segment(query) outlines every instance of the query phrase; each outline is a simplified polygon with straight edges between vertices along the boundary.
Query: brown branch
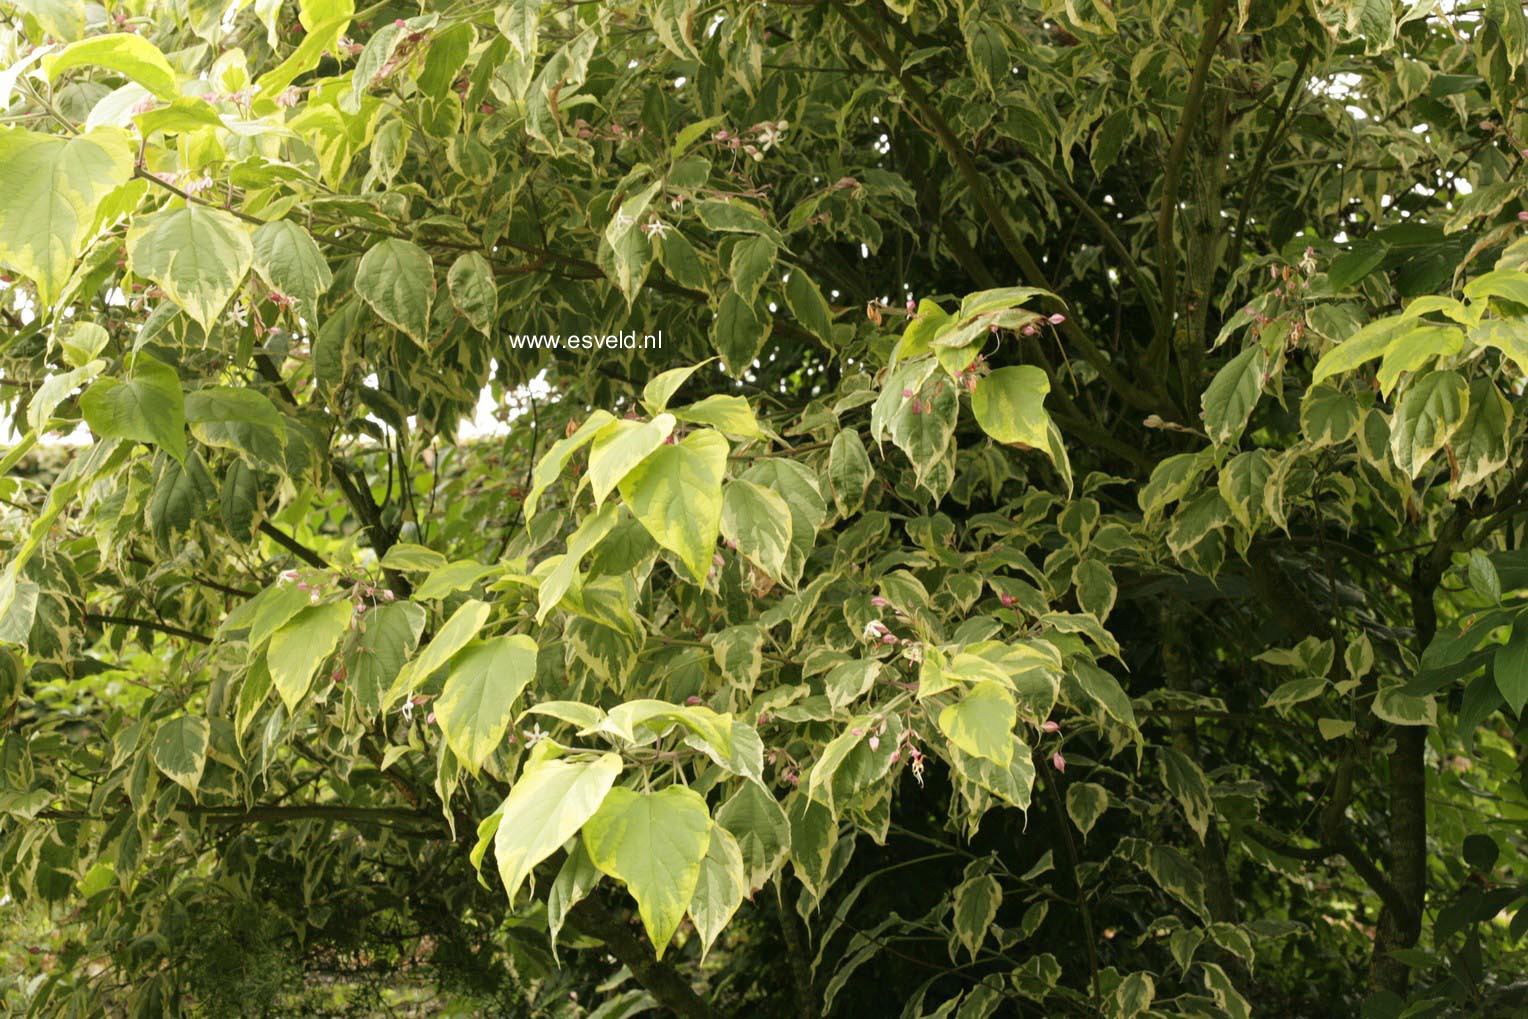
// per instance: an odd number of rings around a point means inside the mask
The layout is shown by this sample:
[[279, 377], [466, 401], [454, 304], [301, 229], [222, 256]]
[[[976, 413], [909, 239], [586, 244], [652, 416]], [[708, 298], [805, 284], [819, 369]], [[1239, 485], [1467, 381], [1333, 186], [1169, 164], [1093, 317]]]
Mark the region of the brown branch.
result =
[[1197, 123], [1209, 69], [1220, 34], [1227, 7], [1226, 0], [1214, 0], [1204, 26], [1195, 66], [1191, 77], [1175, 139], [1164, 166], [1162, 196], [1157, 225], [1158, 273], [1163, 311], [1163, 328], [1168, 334], [1172, 330], [1175, 316], [1174, 307], [1177, 278], [1177, 247], [1174, 235], [1174, 219], [1178, 202], [1179, 185], [1189, 142]]
[[[988, 189], [984, 175], [924, 90], [904, 72], [898, 58], [874, 29], [849, 8], [840, 5], [839, 13], [865, 45], [893, 75], [953, 163], [1005, 248], [1030, 284], [1048, 290], [1053, 289], [1044, 272], [1027, 250], [1006, 212]], [[1106, 355], [1081, 329], [1070, 316], [1059, 325], [1061, 330], [1120, 397], [1136, 408], [1150, 412], [1163, 410], [1164, 396], [1138, 387], [1123, 376]], [[874, 12], [884, 20], [889, 20], [878, 5]]]
[[328, 570], [332, 568], [318, 553], [304, 545], [268, 521], [262, 521], [259, 525], [259, 531], [266, 535], [300, 559], [317, 569]]
[[719, 1019], [718, 1014], [695, 991], [674, 967], [657, 959], [650, 945], [633, 933], [628, 923], [602, 902], [597, 892], [583, 899], [568, 912], [567, 921], [577, 932], [599, 940], [623, 964], [660, 1005], [682, 1019]]
[[106, 625], [115, 625], [140, 628], [155, 631], [209, 646], [212, 642], [212, 638], [204, 634], [157, 621], [112, 614], [85, 612], [84, 619], [88, 622]]

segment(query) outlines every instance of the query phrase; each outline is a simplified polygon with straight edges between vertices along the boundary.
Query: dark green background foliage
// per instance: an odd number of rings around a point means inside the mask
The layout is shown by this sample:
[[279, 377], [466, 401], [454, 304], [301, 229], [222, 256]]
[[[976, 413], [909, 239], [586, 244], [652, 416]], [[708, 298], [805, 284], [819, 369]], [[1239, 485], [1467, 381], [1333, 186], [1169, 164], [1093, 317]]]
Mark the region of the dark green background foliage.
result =
[[[1528, 361], [1528, 16], [1516, 2], [1029, 0], [399, 3], [1, 0], [0, 400], [9, 418], [0, 491], [0, 996], [25, 1015], [715, 1017], [1457, 1017], [1528, 1015], [1528, 800], [1520, 726], [1528, 691], [1523, 393]], [[551, 349], [520, 337], [662, 333], [661, 348]]]

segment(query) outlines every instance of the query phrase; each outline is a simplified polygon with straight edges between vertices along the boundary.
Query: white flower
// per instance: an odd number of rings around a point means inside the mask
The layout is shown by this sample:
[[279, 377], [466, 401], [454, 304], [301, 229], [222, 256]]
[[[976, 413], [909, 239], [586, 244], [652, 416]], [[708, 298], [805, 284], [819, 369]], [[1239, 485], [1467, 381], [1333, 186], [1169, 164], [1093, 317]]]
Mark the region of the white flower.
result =
[[863, 638], [869, 640], [879, 640], [889, 633], [889, 628], [879, 620], [872, 620], [865, 625], [863, 632]]
[[658, 219], [653, 219], [642, 226], [643, 232], [649, 237], [661, 238], [665, 233], [667, 229], [667, 225]]
[[538, 723], [533, 725], [532, 729], [526, 730], [522, 730], [522, 734], [525, 738], [527, 747], [534, 746], [549, 735], [542, 730]]

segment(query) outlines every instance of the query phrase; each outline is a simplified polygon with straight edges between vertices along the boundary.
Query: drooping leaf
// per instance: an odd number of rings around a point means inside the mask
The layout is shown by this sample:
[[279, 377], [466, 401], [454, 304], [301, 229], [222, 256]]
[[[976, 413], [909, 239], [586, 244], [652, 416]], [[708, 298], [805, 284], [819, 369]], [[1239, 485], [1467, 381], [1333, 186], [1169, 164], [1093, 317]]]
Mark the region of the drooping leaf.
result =
[[118, 128], [99, 127], [66, 139], [30, 132], [17, 127], [0, 128], [0, 177], [6, 184], [0, 191], [0, 263], [36, 281], [40, 303], [48, 307], [63, 288], [89, 236], [102, 199], [132, 176], [133, 152], [128, 134]]
[[474, 774], [501, 742], [514, 715], [514, 705], [525, 688], [534, 678], [537, 650], [536, 643], [531, 637], [522, 634], [494, 638], [468, 645], [451, 659], [449, 675], [435, 707], [436, 719], [454, 753]]
[[335, 601], [305, 608], [271, 637], [266, 659], [274, 685], [289, 711], [295, 709], [309, 691], [315, 672], [336, 647], [349, 626], [352, 614], [351, 605], [344, 601]]
[[661, 959], [695, 895], [709, 847], [713, 825], [702, 796], [687, 787], [675, 785], [654, 792], [640, 793], [624, 788], [611, 789], [597, 813], [583, 826], [582, 839], [591, 859], [599, 870], [623, 882], [637, 901], [641, 917], [657, 955]]
[[494, 840], [494, 851], [504, 888], [512, 905], [520, 888], [538, 864], [561, 848], [599, 809], [623, 767], [617, 754], [603, 754], [590, 763], [547, 758], [531, 760], [498, 810], [501, 818]]
[[153, 763], [168, 777], [194, 795], [201, 781], [207, 756], [210, 729], [206, 720], [195, 716], [181, 715], [166, 721], [156, 733], [152, 748]]
[[99, 379], [81, 396], [80, 405], [86, 422], [98, 437], [124, 439], [158, 445], [178, 459], [184, 459], [186, 451], [184, 398], [179, 377], [175, 370], [145, 354], [139, 354], [124, 378], [106, 377]]
[[678, 443], [662, 446], [619, 480], [621, 498], [657, 543], [678, 555], [696, 584], [702, 584], [710, 567], [721, 525], [723, 504], [722, 483], [729, 447], [725, 439], [715, 430], [696, 431]]
[[130, 272], [153, 281], [202, 328], [210, 332], [253, 264], [253, 246], [249, 228], [228, 212], [199, 205], [186, 205], [135, 219], [127, 237], [128, 265]]
[[416, 244], [399, 238], [389, 238], [368, 249], [358, 265], [355, 280], [356, 290], [378, 316], [425, 348], [430, 346], [429, 324], [436, 288], [432, 263], [428, 254]]

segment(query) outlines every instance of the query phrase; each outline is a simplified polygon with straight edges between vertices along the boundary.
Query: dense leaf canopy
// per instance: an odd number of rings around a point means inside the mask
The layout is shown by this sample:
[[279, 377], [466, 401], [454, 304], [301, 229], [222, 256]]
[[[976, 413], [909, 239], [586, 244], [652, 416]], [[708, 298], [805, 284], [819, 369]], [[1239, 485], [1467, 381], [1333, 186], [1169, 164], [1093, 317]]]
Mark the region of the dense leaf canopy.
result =
[[1528, 785], [1520, 723], [1528, 695], [1525, 378], [1528, 373], [1528, 16], [1516, 0], [776, 0], [442, 3], [0, 0], [0, 404], [8, 421], [0, 499], [0, 996], [18, 1015], [379, 1015], [885, 1017], [1506, 1016], [1528, 1006]]

